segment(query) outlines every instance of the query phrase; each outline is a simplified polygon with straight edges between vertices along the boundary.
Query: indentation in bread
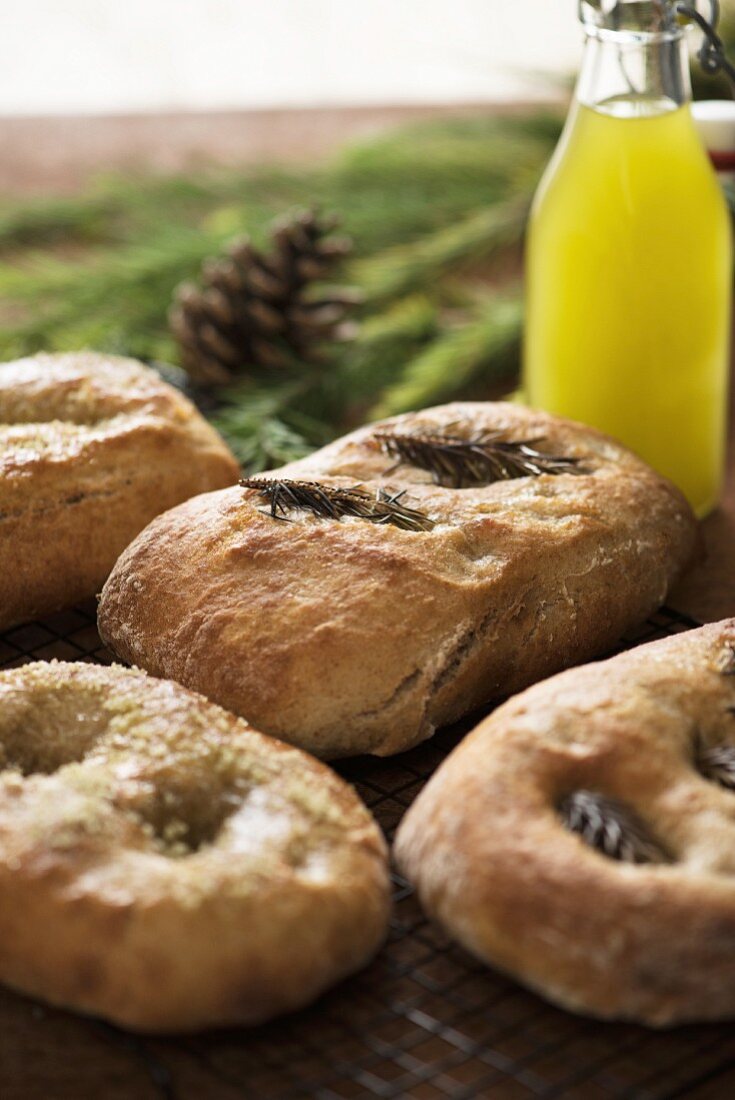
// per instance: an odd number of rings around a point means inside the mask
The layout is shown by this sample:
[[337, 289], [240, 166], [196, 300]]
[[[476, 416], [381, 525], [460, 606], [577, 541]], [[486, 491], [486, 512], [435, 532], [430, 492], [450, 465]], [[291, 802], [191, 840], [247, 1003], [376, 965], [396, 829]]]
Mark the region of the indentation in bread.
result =
[[[264, 737], [238, 719], [174, 683], [155, 680], [136, 670], [51, 662], [32, 664], [0, 675], [0, 979], [34, 995], [146, 1030], [190, 1029], [218, 1024], [255, 1022], [306, 1003], [328, 985], [365, 963], [384, 935], [389, 900], [384, 841], [369, 814], [348, 786], [322, 765], [294, 749]], [[79, 984], [73, 960], [83, 951], [91, 980]], [[140, 962], [145, 957], [167, 981], [157, 982]], [[238, 984], [237, 1004], [231, 1000], [231, 982]], [[115, 920], [124, 911], [123, 936]]]
[[735, 682], [726, 673], [735, 635], [734, 619], [633, 649], [606, 662], [567, 671], [513, 698], [482, 723], [448, 758], [410, 809], [399, 830], [396, 849], [401, 868], [417, 887], [426, 910], [471, 951], [569, 1009], [606, 1018], [627, 1018], [658, 1026], [735, 1016], [735, 795], [729, 781], [735, 773]]

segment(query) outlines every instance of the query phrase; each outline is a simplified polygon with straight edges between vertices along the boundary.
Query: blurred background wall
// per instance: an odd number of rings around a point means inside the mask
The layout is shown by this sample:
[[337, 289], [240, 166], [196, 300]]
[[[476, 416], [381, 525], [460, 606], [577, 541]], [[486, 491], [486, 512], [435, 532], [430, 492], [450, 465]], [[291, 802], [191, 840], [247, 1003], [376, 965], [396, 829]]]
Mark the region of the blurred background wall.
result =
[[460, 103], [543, 98], [554, 90], [547, 78], [571, 71], [577, 62], [580, 41], [575, 0], [122, 0], [0, 0], [4, 23], [0, 37], [0, 115], [30, 115], [390, 104]]

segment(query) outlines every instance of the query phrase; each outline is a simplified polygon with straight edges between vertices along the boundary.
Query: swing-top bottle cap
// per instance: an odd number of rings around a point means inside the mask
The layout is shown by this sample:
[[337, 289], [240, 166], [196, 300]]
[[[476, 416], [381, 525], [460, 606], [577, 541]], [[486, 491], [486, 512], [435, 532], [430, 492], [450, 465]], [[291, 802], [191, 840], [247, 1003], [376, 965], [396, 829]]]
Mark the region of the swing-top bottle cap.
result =
[[674, 0], [579, 0], [579, 18], [586, 27], [604, 31], [659, 35], [678, 34], [684, 33], [678, 17]]
[[695, 102], [692, 109], [697, 128], [714, 164], [718, 171], [735, 172], [735, 102], [731, 100], [712, 100]]

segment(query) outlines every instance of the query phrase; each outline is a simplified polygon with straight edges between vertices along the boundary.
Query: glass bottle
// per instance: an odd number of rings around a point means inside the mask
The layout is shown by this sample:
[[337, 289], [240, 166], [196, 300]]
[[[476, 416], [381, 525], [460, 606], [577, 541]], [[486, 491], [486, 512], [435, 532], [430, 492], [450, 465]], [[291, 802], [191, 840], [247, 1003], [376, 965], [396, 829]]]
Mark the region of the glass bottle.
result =
[[732, 274], [730, 220], [723, 194], [693, 122], [685, 33], [669, 0], [582, 0], [579, 11], [586, 33], [585, 55], [574, 101], [560, 144], [540, 186], [533, 207], [527, 249], [527, 314], [523, 389], [530, 404], [602, 429], [619, 439], [683, 489], [698, 514], [705, 515], [719, 500], [724, 472]]

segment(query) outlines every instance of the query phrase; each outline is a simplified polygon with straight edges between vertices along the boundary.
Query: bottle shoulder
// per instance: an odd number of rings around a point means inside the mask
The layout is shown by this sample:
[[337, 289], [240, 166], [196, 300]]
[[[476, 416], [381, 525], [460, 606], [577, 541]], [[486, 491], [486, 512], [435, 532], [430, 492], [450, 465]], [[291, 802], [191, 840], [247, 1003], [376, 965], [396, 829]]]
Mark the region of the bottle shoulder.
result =
[[538, 186], [532, 209], [532, 220], [549, 203], [572, 200], [580, 210], [603, 202], [607, 206], [616, 202], [629, 211], [636, 203], [647, 209], [659, 199], [666, 208], [690, 209], [695, 205], [703, 205], [728, 216], [727, 205], [717, 176], [698, 133], [688, 105], [657, 115], [641, 117], [619, 117], [577, 103], [572, 110], [559, 143]]

